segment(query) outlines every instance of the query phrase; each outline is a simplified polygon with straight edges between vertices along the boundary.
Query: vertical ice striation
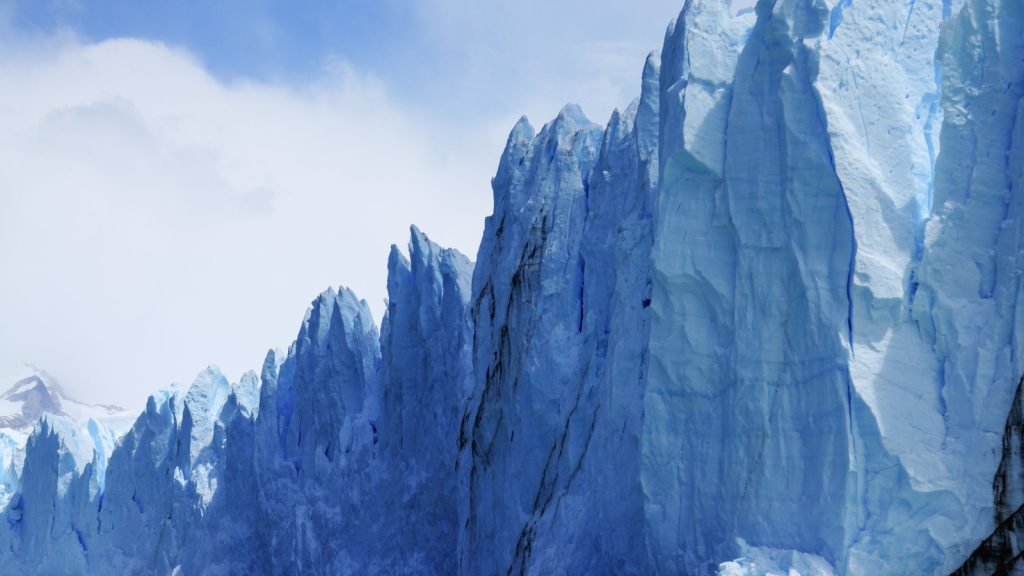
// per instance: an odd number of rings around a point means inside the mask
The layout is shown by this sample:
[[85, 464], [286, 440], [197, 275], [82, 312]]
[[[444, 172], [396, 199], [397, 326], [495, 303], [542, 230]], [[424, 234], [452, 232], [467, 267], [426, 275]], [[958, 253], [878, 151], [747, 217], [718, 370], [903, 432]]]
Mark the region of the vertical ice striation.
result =
[[[227, 507], [223, 515], [251, 550], [251, 564], [233, 564], [235, 570], [288, 574], [298, 572], [313, 574], [381, 573], [440, 574], [454, 571], [457, 545], [456, 442], [461, 403], [469, 386], [471, 333], [468, 310], [471, 262], [459, 253], [439, 247], [413, 227], [408, 260], [394, 248], [389, 263], [389, 304], [380, 337], [366, 305], [348, 289], [326, 291], [312, 305], [297, 339], [286, 356], [271, 351], [263, 366], [258, 411], [242, 402], [252, 387], [240, 383], [238, 398], [224, 409], [240, 413], [225, 425]], [[230, 504], [231, 493], [256, 494], [256, 502]], [[215, 514], [209, 523], [226, 522]]]
[[384, 555], [391, 557], [393, 571], [405, 573], [448, 574], [457, 572], [458, 508], [456, 466], [458, 433], [463, 400], [470, 387], [472, 334], [469, 307], [472, 262], [455, 250], [440, 248], [413, 226], [407, 259], [393, 246], [388, 265], [388, 306], [382, 329], [382, 398], [378, 429], [385, 482], [389, 483], [385, 538], [390, 543]]
[[223, 485], [231, 479], [224, 428], [235, 417], [236, 389], [214, 365], [199, 374], [187, 391], [176, 388], [150, 398], [145, 411], [118, 444], [110, 458], [105, 491], [95, 500], [95, 517], [79, 524], [87, 542], [96, 539], [91, 548], [96, 564], [90, 564], [90, 571], [102, 571], [105, 566], [128, 573], [168, 573], [185, 561], [199, 558], [198, 551], [210, 541], [203, 522], [225, 510], [222, 501], [232, 495]]
[[850, 573], [942, 572], [955, 568], [966, 544], [992, 528], [985, 515], [1005, 413], [1016, 379], [1020, 236], [1011, 179], [1019, 177], [1012, 134], [1020, 98], [1020, 9], [1014, 4], [969, 2], [946, 24], [938, 3], [777, 1], [760, 3], [749, 32], [715, 3], [694, 1], [685, 8], [666, 43], [662, 83], [662, 169], [655, 240], [651, 368], [645, 411], [645, 487], [653, 555], [664, 571], [712, 572], [740, 542], [813, 554]]
[[8, 530], [0, 535], [0, 543], [20, 564], [18, 573], [39, 574], [135, 573], [169, 574], [182, 569], [190, 573], [247, 573], [267, 564], [257, 553], [267, 548], [256, 528], [259, 509], [252, 504], [255, 493], [253, 399], [259, 385], [254, 374], [246, 374], [238, 385], [230, 385], [217, 368], [212, 366], [200, 374], [187, 392], [179, 387], [151, 397], [144, 412], [110, 455], [108, 475], [96, 477], [102, 451], [97, 451], [93, 461], [81, 468], [74, 449], [69, 446], [74, 431], [51, 426], [46, 420], [32, 437], [26, 451], [25, 482], [32, 484], [6, 510]]
[[183, 431], [183, 390], [150, 397], [145, 410], [111, 456], [105, 490], [98, 504], [97, 533], [112, 569], [128, 572], [135, 571], [165, 572], [170, 570], [177, 552], [172, 521], [176, 500], [182, 498], [190, 449], [187, 430]]
[[368, 528], [343, 520], [354, 520], [355, 501], [370, 487], [366, 479], [372, 459], [378, 390], [377, 376], [380, 360], [378, 336], [367, 305], [347, 289], [327, 290], [314, 301], [303, 322], [299, 335], [277, 373], [270, 368], [272, 385], [265, 380], [263, 399], [274, 398], [270, 406], [262, 405], [256, 418], [258, 485], [262, 513], [271, 526], [269, 542], [270, 572], [277, 574], [298, 570], [310, 574], [341, 573], [350, 561], [349, 571], [357, 570], [359, 558], [349, 558], [346, 553], [356, 542], [367, 544]]
[[[586, 205], [587, 213], [579, 255], [584, 266], [583, 285], [582, 345], [579, 371], [585, 378], [584, 407], [597, 415], [591, 423], [589, 447], [553, 524], [557, 531], [570, 524], [576, 537], [577, 556], [570, 558], [570, 569], [588, 573], [649, 574], [642, 533], [643, 513], [639, 451], [647, 361], [646, 343], [649, 329], [650, 261], [645, 255], [651, 251], [653, 223], [652, 208], [657, 185], [658, 99], [659, 56], [652, 53], [644, 67], [641, 97], [622, 113], [614, 112], [604, 135], [601, 152], [592, 172]], [[546, 541], [555, 535], [543, 534]]]
[[658, 571], [707, 573], [730, 556], [737, 536], [757, 545], [802, 549], [838, 563], [844, 560], [843, 518], [847, 473], [856, 451], [851, 434], [851, 385], [847, 365], [852, 320], [849, 300], [856, 247], [849, 207], [835, 168], [819, 97], [814, 88], [819, 56], [807, 44], [825, 33], [825, 11], [807, 2], [760, 2], [752, 29], [728, 17], [725, 6], [703, 1], [685, 10], [667, 39], [663, 66], [661, 180], [653, 259], [654, 281], [650, 376], [646, 395], [643, 480], [652, 550]]
[[19, 450], [21, 447], [19, 442], [14, 438], [6, 434], [0, 433], [0, 504], [6, 505], [9, 500], [18, 489], [18, 467], [16, 461]]
[[20, 493], [12, 501], [5, 512], [7, 524], [10, 528], [0, 539], [0, 544], [14, 556], [4, 565], [20, 572], [27, 571], [43, 574], [75, 574], [84, 573], [88, 554], [81, 544], [81, 535], [75, 524], [84, 508], [88, 509], [90, 466], [86, 466], [84, 474], [79, 477], [74, 471], [72, 456], [63, 446], [59, 434], [44, 420], [28, 440]]
[[460, 461], [467, 498], [460, 549], [460, 568], [467, 573], [522, 573], [534, 562], [552, 569], [573, 551], [546, 547], [549, 542], [536, 535], [547, 528], [589, 445], [589, 433], [597, 413], [585, 405], [583, 376], [579, 372], [583, 306], [582, 298], [584, 266], [579, 256], [579, 244], [586, 215], [587, 176], [597, 157], [602, 132], [574, 106], [568, 106], [537, 135], [524, 117], [513, 129], [493, 183], [495, 212], [487, 220], [473, 281], [474, 363], [476, 388], [463, 419], [459, 442], [464, 451]]
[[1024, 536], [1019, 508], [1024, 504], [1024, 480], [1020, 465], [1020, 387], [1024, 347], [1019, 332], [1024, 323], [1021, 278], [1024, 267], [1024, 196], [1024, 7], [1018, 2], [970, 0], [944, 29], [938, 58], [943, 70], [943, 121], [940, 153], [936, 162], [935, 199], [925, 238], [926, 252], [920, 267], [921, 288], [914, 312], [924, 339], [934, 348], [939, 364], [938, 385], [947, 406], [945, 419], [956, 464], [949, 466], [962, 486], [958, 491], [972, 520], [971, 539], [991, 533], [961, 569], [964, 573], [981, 574], [998, 568], [1007, 572], [1020, 569], [1019, 546], [1008, 545]]
[[641, 529], [643, 518], [639, 449], [646, 357], [652, 206], [657, 183], [659, 57], [651, 55], [644, 70], [641, 98], [623, 112], [615, 111], [603, 133], [574, 106], [567, 107], [537, 135], [524, 119], [513, 129], [494, 180], [495, 212], [487, 221], [474, 277], [475, 383], [460, 434], [464, 529], [460, 546], [460, 565], [464, 573], [647, 572]]

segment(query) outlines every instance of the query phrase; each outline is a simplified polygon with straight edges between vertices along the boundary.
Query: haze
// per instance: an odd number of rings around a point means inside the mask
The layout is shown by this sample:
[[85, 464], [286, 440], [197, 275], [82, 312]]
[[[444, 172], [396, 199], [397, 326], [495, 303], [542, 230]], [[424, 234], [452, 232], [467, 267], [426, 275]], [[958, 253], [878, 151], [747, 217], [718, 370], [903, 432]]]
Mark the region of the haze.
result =
[[384, 307], [387, 252], [392, 243], [404, 246], [413, 222], [440, 244], [456, 247], [473, 258], [491, 201], [489, 183], [509, 129], [523, 113], [539, 128], [567, 102], [579, 102], [591, 118], [603, 125], [614, 107], [625, 107], [638, 93], [642, 62], [682, 3], [675, 0], [651, 1], [640, 10], [627, 3], [593, 1], [490, 3], [450, 0], [404, 3], [348, 0], [339, 4], [304, 2], [285, 15], [270, 2], [187, 3], [173, 10], [155, 2], [133, 3], [0, 2], [0, 319], [0, 373], [24, 361], [52, 372], [71, 394], [86, 401], [141, 406], [149, 394], [176, 381], [186, 384], [207, 364], [218, 364], [231, 379], [259, 366], [268, 348], [287, 346], [297, 333], [305, 307], [326, 286], [348, 285], [369, 302], [379, 323]]

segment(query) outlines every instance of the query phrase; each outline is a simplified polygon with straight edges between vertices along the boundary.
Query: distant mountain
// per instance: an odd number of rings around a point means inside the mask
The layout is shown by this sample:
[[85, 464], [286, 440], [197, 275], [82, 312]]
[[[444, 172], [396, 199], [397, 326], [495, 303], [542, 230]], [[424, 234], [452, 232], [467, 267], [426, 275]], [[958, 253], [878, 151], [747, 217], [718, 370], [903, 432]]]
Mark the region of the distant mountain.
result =
[[97, 468], [105, 470], [107, 457], [111, 452], [118, 437], [130, 428], [137, 415], [117, 406], [97, 404], [91, 405], [70, 397], [56, 379], [45, 371], [30, 365], [21, 365], [9, 379], [14, 381], [13, 385], [0, 395], [0, 504], [6, 503], [12, 494], [19, 489], [28, 438], [44, 419], [49, 428], [58, 435], [65, 449], [73, 458], [73, 468], [78, 472], [87, 464], [95, 461]]
[[32, 373], [18, 380], [5, 392], [0, 396], [0, 431], [8, 431], [28, 433], [43, 415], [47, 414], [66, 417], [76, 422], [87, 422], [89, 418], [103, 419], [125, 415], [125, 409], [111, 405], [90, 405], [71, 398], [67, 394], [56, 379], [44, 371], [33, 369]]

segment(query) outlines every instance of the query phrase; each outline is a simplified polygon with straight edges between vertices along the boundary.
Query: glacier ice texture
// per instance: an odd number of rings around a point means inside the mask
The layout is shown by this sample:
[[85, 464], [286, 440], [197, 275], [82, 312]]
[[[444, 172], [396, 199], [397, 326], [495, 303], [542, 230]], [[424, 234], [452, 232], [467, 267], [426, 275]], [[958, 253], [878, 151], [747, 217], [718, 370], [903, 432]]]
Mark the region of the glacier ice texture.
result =
[[69, 457], [64, 466], [62, 491], [69, 479], [72, 465], [76, 473], [81, 473], [85, 464], [92, 463], [97, 472], [95, 490], [102, 490], [107, 460], [118, 437], [130, 427], [133, 417], [132, 412], [116, 406], [84, 404], [68, 396], [58, 381], [48, 373], [30, 365], [20, 365], [10, 379], [14, 384], [0, 395], [0, 506], [7, 505], [12, 496], [19, 491], [29, 437], [44, 420], [47, 428], [58, 433]]
[[982, 574], [1024, 572], [1024, 340], [1024, 250], [1024, 3], [1014, 0], [763, 0], [750, 9], [721, 0], [688, 0], [642, 71], [639, 98], [600, 127], [571, 104], [538, 131], [524, 118], [513, 127], [492, 183], [494, 198], [475, 264], [412, 228], [407, 256], [394, 247], [388, 260], [388, 305], [379, 332], [366, 304], [348, 289], [327, 290], [313, 302], [289, 351], [270, 351], [261, 369], [233, 383], [211, 366], [191, 386], [158, 393], [108, 456], [76, 454], [63, 429], [45, 420], [28, 439], [21, 476], [0, 523], [0, 563], [13, 574]]

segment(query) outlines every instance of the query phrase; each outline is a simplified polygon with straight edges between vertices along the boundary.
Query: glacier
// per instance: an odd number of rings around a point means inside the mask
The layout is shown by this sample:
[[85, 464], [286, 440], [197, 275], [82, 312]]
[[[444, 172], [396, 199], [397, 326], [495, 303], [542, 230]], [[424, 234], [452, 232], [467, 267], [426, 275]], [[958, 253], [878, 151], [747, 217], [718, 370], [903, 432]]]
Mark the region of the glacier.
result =
[[91, 462], [97, 471], [97, 489], [103, 490], [103, 479], [108, 457], [117, 439], [130, 427], [134, 417], [130, 410], [110, 405], [89, 405], [70, 397], [54, 376], [32, 365], [18, 365], [5, 377], [14, 384], [0, 395], [0, 506], [5, 506], [19, 489], [29, 437], [44, 420], [47, 427], [60, 435], [64, 448], [71, 456], [69, 461], [80, 474], [82, 466]]
[[11, 574], [987, 574], [1024, 572], [1024, 346], [1017, 330], [1024, 327], [1024, 195], [1024, 4], [1016, 0], [766, 0], [685, 0], [662, 45], [643, 65], [638, 98], [600, 126], [571, 104], [538, 130], [524, 117], [512, 129], [492, 183], [494, 201], [474, 263], [412, 227], [407, 251], [393, 247], [387, 262], [387, 310], [378, 328], [366, 303], [347, 288], [328, 289], [313, 301], [289, 350], [270, 350], [260, 369], [232, 382], [214, 366], [202, 371], [192, 385], [159, 392], [121, 437], [97, 430], [91, 445], [75, 441], [76, 429], [47, 416], [22, 441], [3, 444], [0, 477], [10, 492], [0, 525], [0, 565]]

